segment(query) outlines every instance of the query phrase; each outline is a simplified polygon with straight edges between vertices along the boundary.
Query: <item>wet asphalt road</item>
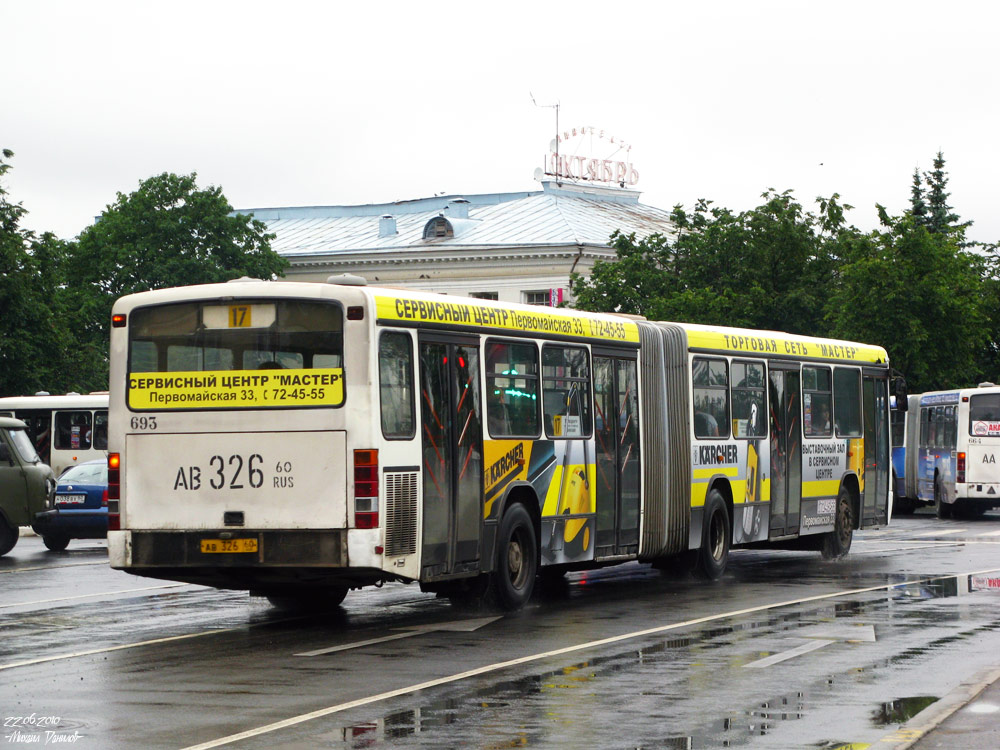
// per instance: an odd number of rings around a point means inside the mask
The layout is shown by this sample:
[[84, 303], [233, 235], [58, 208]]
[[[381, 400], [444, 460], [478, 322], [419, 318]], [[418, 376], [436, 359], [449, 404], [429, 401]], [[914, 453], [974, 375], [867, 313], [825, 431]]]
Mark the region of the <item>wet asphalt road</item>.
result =
[[414, 586], [394, 585], [349, 594], [339, 612], [321, 617], [290, 617], [247, 595], [130, 576], [108, 569], [104, 543], [74, 541], [65, 553], [49, 553], [37, 538], [24, 538], [0, 563], [0, 708], [4, 719], [0, 748], [63, 743], [85, 748], [353, 748], [386, 747], [788, 748], [861, 747], [890, 739], [904, 721], [984, 668], [1000, 666], [1000, 590], [969, 590], [969, 573], [1000, 572], [1000, 510], [974, 521], [941, 521], [927, 515], [897, 518], [887, 529], [857, 534], [850, 557], [826, 563], [816, 553], [736, 551], [724, 580], [714, 584], [666, 577], [638, 563], [568, 576], [566, 586], [539, 595], [525, 611], [509, 616], [460, 612]]

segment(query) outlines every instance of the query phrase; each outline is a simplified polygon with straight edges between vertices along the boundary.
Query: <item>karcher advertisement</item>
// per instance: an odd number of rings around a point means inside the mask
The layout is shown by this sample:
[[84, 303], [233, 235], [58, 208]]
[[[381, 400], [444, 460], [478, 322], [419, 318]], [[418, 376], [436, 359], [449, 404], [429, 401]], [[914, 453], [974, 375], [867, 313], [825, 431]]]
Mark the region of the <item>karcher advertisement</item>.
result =
[[524, 482], [531, 485], [539, 498], [543, 498], [541, 554], [546, 564], [567, 563], [593, 559], [594, 516], [596, 508], [594, 494], [596, 468], [592, 458], [588, 459], [588, 443], [584, 440], [488, 440], [483, 444], [486, 460], [485, 483], [485, 518], [497, 517], [499, 502], [512, 483]]

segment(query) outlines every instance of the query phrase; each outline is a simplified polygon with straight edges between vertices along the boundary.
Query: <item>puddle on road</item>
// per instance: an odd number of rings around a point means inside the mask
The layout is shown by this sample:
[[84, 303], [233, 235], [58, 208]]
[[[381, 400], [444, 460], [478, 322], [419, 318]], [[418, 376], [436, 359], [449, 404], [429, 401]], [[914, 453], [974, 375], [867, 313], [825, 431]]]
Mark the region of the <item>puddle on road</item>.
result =
[[[628, 723], [628, 714], [645, 712], [641, 737], [628, 738], [631, 748], [726, 748], [752, 746], [756, 738], [773, 734], [783, 723], [802, 720], [822, 699], [802, 690], [766, 700], [746, 708], [733, 707], [714, 718], [672, 715], [671, 704], [686, 697], [679, 691], [685, 678], [670, 679], [693, 669], [688, 657], [704, 667], [708, 652], [728, 647], [744, 631], [794, 632], [797, 626], [815, 621], [815, 612], [774, 612], [762, 619], [714, 625], [688, 635], [655, 641], [624, 652], [493, 685], [350, 726], [341, 726], [325, 736], [331, 747], [358, 748], [385, 746], [402, 742], [412, 746], [438, 747], [446, 733], [448, 743], [482, 748], [543, 747], [580, 741], [580, 732], [595, 731], [591, 722], [596, 712], [607, 709], [601, 698], [606, 680], [629, 679], [636, 683], [618, 694], [631, 696], [619, 719]], [[970, 593], [968, 576], [951, 576], [910, 582], [901, 576], [892, 588], [874, 593], [871, 599], [854, 599], [833, 603], [833, 618], [855, 618], [889, 600], [903, 602], [960, 596]], [[872, 711], [871, 722], [877, 727], [901, 724], [938, 699], [934, 696], [912, 696], [889, 701]], [[996, 629], [997, 621], [964, 633], [946, 636], [864, 668], [873, 672], [913, 658], [984, 629]], [[827, 750], [863, 750], [868, 744], [829, 740], [816, 746]], [[643, 675], [644, 668], [661, 672], [664, 682], [651, 681]], [[594, 735], [593, 742], [598, 745], [610, 737]], [[693, 648], [706, 655], [704, 659], [690, 653]], [[670, 728], [686, 730], [684, 734], [670, 733]], [[825, 683], [831, 687], [836, 679], [830, 676]], [[656, 727], [665, 732], [656, 738]]]
[[872, 720], [875, 726], [882, 727], [904, 723], [924, 709], [938, 700], [939, 696], [912, 696], [898, 699], [884, 703], [873, 714]]

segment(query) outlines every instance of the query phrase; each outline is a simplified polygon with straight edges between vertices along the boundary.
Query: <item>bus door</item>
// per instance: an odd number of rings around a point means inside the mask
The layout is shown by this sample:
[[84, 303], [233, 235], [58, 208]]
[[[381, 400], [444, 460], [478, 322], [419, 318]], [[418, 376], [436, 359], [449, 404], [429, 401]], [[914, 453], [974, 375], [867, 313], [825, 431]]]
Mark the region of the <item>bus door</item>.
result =
[[426, 580], [479, 570], [482, 544], [483, 496], [483, 476], [482, 415], [478, 340], [465, 338], [421, 336], [419, 341], [423, 507], [422, 578]]
[[863, 372], [862, 382], [864, 438], [864, 483], [861, 526], [887, 522], [889, 454], [889, 440], [888, 427], [885, 416], [888, 400], [887, 382], [884, 374]]
[[771, 436], [770, 441], [770, 539], [799, 533], [801, 509], [801, 380], [798, 365], [772, 365], [769, 371], [769, 403]]
[[638, 551], [639, 517], [640, 458], [637, 370], [637, 360], [615, 356], [602, 356], [595, 353], [593, 357], [596, 482], [595, 498], [597, 511], [595, 556], [599, 558], [618, 555], [634, 554]]

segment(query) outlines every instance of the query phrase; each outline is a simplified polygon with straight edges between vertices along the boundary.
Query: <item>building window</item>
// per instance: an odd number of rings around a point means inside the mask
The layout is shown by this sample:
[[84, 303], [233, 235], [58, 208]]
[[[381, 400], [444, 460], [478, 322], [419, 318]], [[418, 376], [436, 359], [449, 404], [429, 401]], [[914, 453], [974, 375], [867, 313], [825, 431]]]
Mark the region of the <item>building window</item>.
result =
[[478, 299], [498, 301], [498, 292], [492, 291], [482, 291], [480, 292], [470, 292], [470, 297]]
[[525, 303], [531, 305], [550, 306], [550, 294], [549, 290], [534, 290], [523, 292], [523, 298]]
[[423, 239], [428, 240], [443, 238], [454, 238], [454, 230], [452, 225], [447, 219], [442, 216], [438, 216], [428, 221], [424, 228]]

